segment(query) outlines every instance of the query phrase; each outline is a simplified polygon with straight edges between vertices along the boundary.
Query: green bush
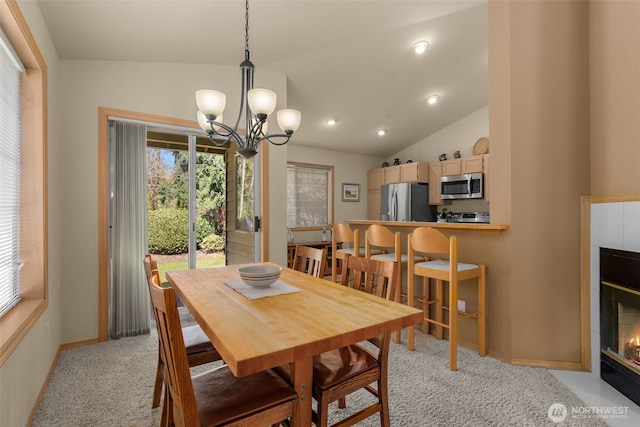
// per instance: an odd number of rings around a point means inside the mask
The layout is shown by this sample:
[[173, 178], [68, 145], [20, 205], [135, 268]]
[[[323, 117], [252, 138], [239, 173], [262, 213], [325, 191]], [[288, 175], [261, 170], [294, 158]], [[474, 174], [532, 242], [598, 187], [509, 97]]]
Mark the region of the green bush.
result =
[[212, 252], [216, 252], [224, 250], [225, 243], [225, 239], [221, 236], [216, 234], [210, 234], [204, 238], [201, 244], [202, 249], [203, 249], [207, 252], [211, 253]]
[[[188, 250], [188, 210], [175, 208], [165, 208], [161, 209], [148, 211], [148, 228], [149, 252], [153, 254], [164, 254], [168, 255], [186, 253]], [[199, 246], [204, 238], [214, 232], [214, 226], [203, 216], [196, 217], [196, 241]]]

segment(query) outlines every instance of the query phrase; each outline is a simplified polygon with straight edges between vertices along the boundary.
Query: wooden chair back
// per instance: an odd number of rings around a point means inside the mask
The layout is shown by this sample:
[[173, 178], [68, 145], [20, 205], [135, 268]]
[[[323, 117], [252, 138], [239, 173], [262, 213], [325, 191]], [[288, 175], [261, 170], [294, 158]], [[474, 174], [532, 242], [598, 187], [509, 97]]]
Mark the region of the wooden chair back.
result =
[[420, 252], [429, 254], [450, 256], [451, 242], [442, 232], [430, 227], [418, 227], [411, 232], [408, 238], [408, 248], [414, 252]]
[[391, 248], [395, 255], [396, 261], [400, 261], [401, 251], [401, 232], [392, 233], [387, 227], [378, 224], [374, 224], [369, 226], [365, 232], [365, 257], [370, 258], [371, 256], [372, 247], [383, 248], [387, 249]]
[[300, 271], [319, 278], [323, 277], [326, 263], [326, 254], [327, 250], [326, 247], [320, 248], [315, 248], [302, 245], [297, 245], [294, 257], [293, 266], [294, 270]]
[[348, 255], [345, 261], [345, 272], [342, 276], [341, 284], [372, 294], [385, 299], [392, 300], [395, 294], [397, 285], [397, 271], [399, 267], [398, 263], [368, 258], [357, 257]]
[[157, 286], [161, 286], [161, 280], [158, 267], [157, 261], [152, 260], [151, 254], [146, 254], [143, 262], [146, 276], [149, 283], [153, 283]]
[[[344, 247], [344, 243], [351, 243], [351, 253], [356, 256], [360, 256], [360, 235], [358, 229], [352, 230], [347, 224], [341, 223], [336, 223], [333, 228], [332, 233], [332, 250], [331, 254], [332, 262], [331, 266], [332, 274], [332, 281], [336, 282], [338, 271], [342, 272], [342, 261], [349, 253], [349, 249]], [[338, 244], [343, 244], [342, 249], [338, 249]]]
[[176, 425], [191, 426], [200, 426], [197, 406], [191, 376], [175, 295], [175, 291], [171, 288], [164, 288], [153, 285], [150, 278], [149, 288], [155, 316], [157, 320], [157, 331], [161, 343], [160, 347], [165, 365], [165, 382], [167, 397], [166, 403], [168, 410], [168, 421], [173, 420]]

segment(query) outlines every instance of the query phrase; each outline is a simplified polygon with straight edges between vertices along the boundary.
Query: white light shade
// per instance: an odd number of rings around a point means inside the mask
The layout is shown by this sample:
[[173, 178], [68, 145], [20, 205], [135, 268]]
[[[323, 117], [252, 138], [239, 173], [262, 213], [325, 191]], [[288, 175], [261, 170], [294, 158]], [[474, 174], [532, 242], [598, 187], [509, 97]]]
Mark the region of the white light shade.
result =
[[251, 89], [248, 93], [248, 103], [251, 110], [255, 115], [261, 114], [270, 115], [274, 110], [276, 105], [277, 97], [276, 93], [267, 89], [257, 88], [255, 89]]
[[214, 90], [198, 90], [196, 93], [196, 101], [198, 108], [203, 114], [208, 115], [220, 116], [224, 110], [226, 103], [226, 96], [224, 93]]
[[[197, 120], [201, 128], [205, 131], [211, 130], [211, 126], [208, 121], [205, 115], [199, 109], [197, 112]], [[216, 119], [217, 122], [222, 122], [223, 120], [223, 116], [221, 113]], [[217, 131], [220, 127], [220, 126], [215, 125], [214, 124], [213, 129]]]
[[283, 131], [290, 131], [295, 132], [298, 128], [300, 124], [301, 120], [301, 115], [300, 111], [292, 109], [284, 109], [277, 112], [277, 120], [280, 127]]

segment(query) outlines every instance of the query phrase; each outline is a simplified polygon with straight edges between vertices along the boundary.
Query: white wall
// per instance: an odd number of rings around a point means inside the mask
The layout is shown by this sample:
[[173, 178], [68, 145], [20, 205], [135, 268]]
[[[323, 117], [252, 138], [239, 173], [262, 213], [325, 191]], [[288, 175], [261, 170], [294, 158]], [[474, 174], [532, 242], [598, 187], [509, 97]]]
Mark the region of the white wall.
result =
[[60, 320], [61, 304], [61, 236], [60, 225], [63, 212], [60, 200], [63, 189], [59, 179], [62, 166], [59, 150], [60, 144], [59, 111], [56, 107], [58, 100], [58, 92], [56, 83], [58, 76], [58, 57], [42, 17], [38, 3], [31, 1], [19, 1], [19, 6], [45, 60], [48, 74], [48, 95], [47, 104], [48, 126], [48, 267], [48, 307], [0, 368], [0, 426], [23, 426], [27, 421], [30, 413], [52, 365], [61, 342], [61, 324]]
[[[343, 222], [354, 219], [367, 219], [367, 170], [381, 166], [383, 159], [376, 157], [344, 153], [337, 153], [333, 151], [317, 149], [289, 144], [287, 161], [334, 166], [334, 222]], [[341, 193], [343, 183], [360, 184], [360, 202], [342, 202]], [[309, 231], [307, 232], [294, 232], [294, 241], [299, 242], [321, 241], [322, 236], [321, 231]]]

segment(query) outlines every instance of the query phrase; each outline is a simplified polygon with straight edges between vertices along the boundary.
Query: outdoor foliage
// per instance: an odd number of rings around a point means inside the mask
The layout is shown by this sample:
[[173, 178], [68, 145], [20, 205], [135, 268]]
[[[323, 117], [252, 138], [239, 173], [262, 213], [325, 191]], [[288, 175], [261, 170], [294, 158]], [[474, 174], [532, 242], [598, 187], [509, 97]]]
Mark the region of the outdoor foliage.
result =
[[214, 234], [209, 234], [203, 239], [200, 245], [202, 249], [209, 253], [214, 252], [223, 251], [225, 244], [225, 239], [221, 236]]
[[[149, 252], [153, 254], [179, 254], [187, 252], [188, 248], [188, 213], [187, 209], [167, 208], [148, 212], [148, 218]], [[221, 237], [215, 235], [213, 227], [204, 216], [198, 216], [196, 220], [196, 234], [198, 247], [209, 236]]]
[[[156, 254], [176, 254], [188, 252], [188, 161], [187, 152], [154, 148], [147, 148], [148, 177], [149, 239], [149, 252]], [[223, 156], [203, 153], [196, 153], [196, 204], [198, 217], [196, 223], [197, 244], [200, 247], [205, 237], [210, 235], [208, 246], [224, 249], [224, 238], [226, 218], [225, 212], [226, 190], [226, 168]], [[222, 240], [222, 244], [212, 242]]]

